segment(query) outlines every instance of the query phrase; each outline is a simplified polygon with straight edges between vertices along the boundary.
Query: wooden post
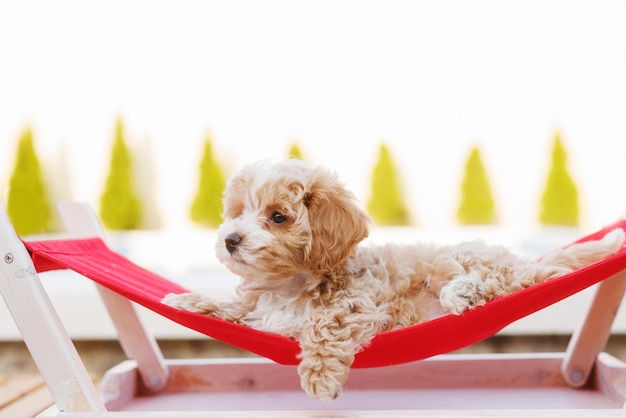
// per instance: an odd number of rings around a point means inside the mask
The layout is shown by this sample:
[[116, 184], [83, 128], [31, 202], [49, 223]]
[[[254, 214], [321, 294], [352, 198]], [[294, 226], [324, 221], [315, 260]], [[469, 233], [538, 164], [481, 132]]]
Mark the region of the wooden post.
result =
[[[154, 338], [147, 333], [141, 322], [131, 301], [100, 285], [96, 285], [102, 299], [117, 330], [121, 346], [128, 357], [133, 359], [137, 362], [137, 366], [144, 388], [150, 392], [157, 392], [164, 388], [167, 383], [169, 376], [168, 369], [164, 362], [163, 356]], [[103, 236], [103, 232], [99, 221], [88, 205], [77, 203], [63, 203], [58, 206], [61, 217], [68, 231], [73, 237], [80, 238]]]
[[605, 347], [609, 339], [612, 325], [626, 290], [626, 271], [622, 271], [602, 281], [599, 285], [586, 316], [570, 340], [562, 366], [561, 371], [566, 382], [574, 387], [581, 387], [585, 385], [591, 373], [598, 355]]
[[0, 291], [13, 318], [59, 410], [71, 412], [102, 412], [106, 409], [58, 315], [41, 283], [30, 256], [15, 232], [8, 218], [4, 206], [0, 204]]

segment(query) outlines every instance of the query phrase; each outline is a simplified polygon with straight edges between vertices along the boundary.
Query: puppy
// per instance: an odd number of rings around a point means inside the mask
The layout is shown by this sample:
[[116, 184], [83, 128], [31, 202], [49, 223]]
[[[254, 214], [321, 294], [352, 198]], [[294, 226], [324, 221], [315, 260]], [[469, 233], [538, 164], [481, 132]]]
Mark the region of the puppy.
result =
[[216, 249], [219, 260], [241, 278], [236, 298], [228, 302], [216, 301], [195, 293], [165, 296], [163, 303], [186, 310], [216, 317], [299, 340], [301, 361], [298, 368], [302, 387], [310, 396], [328, 402], [340, 395], [356, 353], [378, 333], [409, 326], [447, 314], [458, 314], [497, 298], [564, 274], [617, 253], [624, 243], [624, 231], [620, 229], [607, 234], [603, 239], [574, 245], [550, 254], [538, 261], [521, 258], [501, 247], [487, 246], [478, 241], [451, 246], [410, 245], [357, 246], [368, 234], [369, 218], [358, 206], [353, 195], [329, 172], [321, 168], [310, 168], [300, 162], [294, 160], [272, 166], [260, 163], [247, 166], [230, 181], [224, 196], [224, 223], [219, 227]]

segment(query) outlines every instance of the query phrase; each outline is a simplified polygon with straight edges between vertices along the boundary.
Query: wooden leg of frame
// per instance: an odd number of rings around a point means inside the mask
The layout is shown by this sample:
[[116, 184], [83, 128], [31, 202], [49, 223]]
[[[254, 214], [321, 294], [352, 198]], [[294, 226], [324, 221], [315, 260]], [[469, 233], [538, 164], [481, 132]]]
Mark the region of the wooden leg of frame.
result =
[[[167, 367], [164, 362], [163, 356], [154, 338], [147, 333], [141, 322], [131, 301], [99, 285], [97, 287], [101, 297], [118, 332], [120, 344], [128, 357], [135, 360], [145, 389], [149, 392], [156, 392], [164, 388], [167, 383], [169, 375]], [[103, 235], [101, 226], [97, 218], [88, 205], [75, 203], [65, 203], [58, 206], [63, 221], [69, 233], [76, 237], [91, 237]]]
[[626, 270], [608, 278], [599, 284], [587, 314], [582, 323], [574, 333], [569, 343], [561, 370], [565, 381], [573, 387], [581, 387], [585, 385], [591, 373], [598, 355], [605, 347], [609, 338], [613, 322], [619, 308], [626, 289]]
[[15, 232], [2, 205], [0, 203], [0, 291], [13, 318], [59, 410], [70, 412], [100, 412], [107, 411], [59, 317], [42, 285], [28, 252]]

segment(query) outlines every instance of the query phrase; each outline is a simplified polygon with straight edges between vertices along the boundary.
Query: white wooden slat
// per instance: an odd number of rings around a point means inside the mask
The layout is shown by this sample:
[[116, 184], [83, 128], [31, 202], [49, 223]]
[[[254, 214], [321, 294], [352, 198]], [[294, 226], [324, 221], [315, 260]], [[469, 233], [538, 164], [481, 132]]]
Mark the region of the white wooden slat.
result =
[[93, 384], [40, 281], [28, 253], [11, 225], [3, 205], [0, 204], [0, 292], [21, 334], [53, 397], [58, 408], [69, 411], [104, 411], [105, 409]]
[[[128, 357], [132, 358], [137, 362], [142, 381], [146, 389], [151, 392], [158, 392], [166, 385], [168, 378], [168, 370], [164, 362], [163, 356], [154, 338], [144, 328], [131, 301], [115, 293], [100, 285], [96, 285], [103, 301], [115, 326], [118, 333], [120, 344]], [[64, 203], [59, 205], [59, 211], [62, 219], [68, 231], [73, 237], [82, 238], [88, 237], [103, 236], [103, 231], [97, 218], [88, 205], [80, 203]]]
[[611, 331], [611, 327], [626, 291], [626, 270], [604, 280], [597, 288], [596, 293], [584, 319], [578, 328], [571, 337], [562, 366], [562, 373], [565, 380], [574, 387], [581, 387], [587, 382], [598, 355], [606, 347]]

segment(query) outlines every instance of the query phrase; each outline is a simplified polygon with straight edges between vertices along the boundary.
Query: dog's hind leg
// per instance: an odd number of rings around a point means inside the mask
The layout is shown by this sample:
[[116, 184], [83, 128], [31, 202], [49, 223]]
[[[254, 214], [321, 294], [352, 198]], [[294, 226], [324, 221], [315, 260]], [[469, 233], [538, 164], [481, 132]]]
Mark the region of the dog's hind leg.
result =
[[568, 273], [603, 259], [618, 252], [624, 244], [625, 236], [623, 229], [617, 229], [608, 233], [600, 240], [577, 243], [565, 248], [550, 253], [537, 262], [524, 263], [481, 272], [471, 269], [468, 273], [456, 276], [441, 289], [439, 300], [443, 308], [451, 313], [458, 314], [497, 298]]
[[[543, 257], [539, 262], [541, 265], [551, 267], [566, 273], [591, 264], [606, 258], [618, 252], [624, 244], [625, 238], [624, 230], [619, 228], [607, 233], [602, 239], [572, 244], [571, 246], [558, 250], [552, 252]], [[545, 277], [546, 280], [552, 277]]]

